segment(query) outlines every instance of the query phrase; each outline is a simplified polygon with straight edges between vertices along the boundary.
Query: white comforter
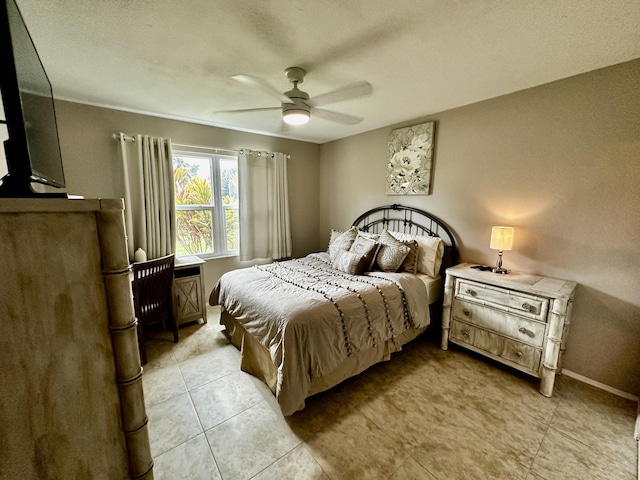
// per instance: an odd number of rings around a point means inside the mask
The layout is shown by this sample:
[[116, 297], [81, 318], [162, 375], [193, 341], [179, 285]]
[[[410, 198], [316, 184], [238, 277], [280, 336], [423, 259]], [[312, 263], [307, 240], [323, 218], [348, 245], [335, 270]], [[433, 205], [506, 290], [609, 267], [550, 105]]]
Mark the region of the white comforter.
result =
[[[407, 329], [426, 327], [430, 321], [425, 284], [415, 275], [404, 273], [369, 272], [359, 276], [349, 275], [331, 268], [327, 253], [318, 253], [299, 259], [232, 271], [222, 276], [211, 294], [210, 303], [220, 305], [268, 350], [278, 373], [277, 377], [276, 396], [285, 416], [295, 412], [307, 396], [312, 381], [333, 371], [347, 358], [360, 351], [384, 346]], [[392, 351], [401, 349], [398, 344]]]

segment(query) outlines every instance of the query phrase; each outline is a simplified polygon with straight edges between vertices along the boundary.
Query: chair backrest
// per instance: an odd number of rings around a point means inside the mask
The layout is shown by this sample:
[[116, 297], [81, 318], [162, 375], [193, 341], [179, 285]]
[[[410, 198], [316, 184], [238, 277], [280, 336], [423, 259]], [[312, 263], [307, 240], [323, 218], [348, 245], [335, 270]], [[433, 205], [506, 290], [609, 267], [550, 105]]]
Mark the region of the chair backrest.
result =
[[142, 322], [156, 316], [171, 312], [172, 306], [172, 295], [171, 291], [174, 271], [174, 253], [163, 257], [144, 262], [137, 262], [133, 263], [133, 289], [135, 312], [136, 316], [140, 322]]

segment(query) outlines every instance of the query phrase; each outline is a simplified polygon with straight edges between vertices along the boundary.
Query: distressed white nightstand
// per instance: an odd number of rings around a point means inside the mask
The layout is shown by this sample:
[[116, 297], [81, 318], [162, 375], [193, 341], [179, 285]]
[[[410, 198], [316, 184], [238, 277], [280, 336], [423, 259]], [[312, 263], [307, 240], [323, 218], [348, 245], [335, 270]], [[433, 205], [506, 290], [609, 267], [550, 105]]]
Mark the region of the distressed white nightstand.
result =
[[449, 342], [459, 345], [541, 379], [539, 392], [548, 397], [552, 395], [556, 373], [561, 373], [562, 361], [576, 286], [575, 282], [515, 272], [504, 275], [480, 271], [471, 268], [474, 264], [465, 263], [447, 269], [443, 307], [441, 348], [447, 351]]
[[173, 302], [174, 314], [179, 325], [202, 318], [203, 322], [207, 324], [206, 307], [204, 296], [204, 284], [202, 267], [206, 262], [195, 255], [188, 256], [176, 257], [174, 271], [173, 294]]

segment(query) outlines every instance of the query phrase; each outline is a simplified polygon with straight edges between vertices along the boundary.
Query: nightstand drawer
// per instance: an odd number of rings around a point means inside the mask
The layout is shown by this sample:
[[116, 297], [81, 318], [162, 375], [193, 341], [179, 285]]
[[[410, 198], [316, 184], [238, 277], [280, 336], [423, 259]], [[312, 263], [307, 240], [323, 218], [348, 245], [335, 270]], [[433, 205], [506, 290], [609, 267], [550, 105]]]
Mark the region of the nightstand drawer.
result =
[[456, 283], [455, 298], [483, 305], [487, 305], [511, 313], [515, 313], [536, 320], [545, 321], [548, 308], [548, 299], [502, 288], [482, 284], [467, 280], [458, 280]]
[[539, 347], [543, 345], [546, 324], [541, 322], [532, 320], [500, 310], [469, 302], [455, 299], [453, 303], [452, 311], [453, 317], [463, 321], [507, 336], [519, 341]]
[[537, 375], [539, 369], [542, 351], [536, 348], [491, 332], [490, 332], [453, 319], [451, 327], [451, 340], [456, 343], [465, 344], [472, 346], [523, 367], [528, 370]]

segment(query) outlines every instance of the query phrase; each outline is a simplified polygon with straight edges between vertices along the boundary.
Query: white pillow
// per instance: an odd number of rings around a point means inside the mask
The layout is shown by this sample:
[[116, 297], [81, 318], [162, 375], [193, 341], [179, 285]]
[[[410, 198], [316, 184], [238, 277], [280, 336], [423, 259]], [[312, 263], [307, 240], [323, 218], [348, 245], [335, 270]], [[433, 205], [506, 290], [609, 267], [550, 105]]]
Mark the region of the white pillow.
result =
[[380, 235], [376, 233], [372, 233], [358, 230], [358, 235], [376, 241], [378, 241], [380, 237]]
[[426, 274], [433, 278], [438, 276], [444, 252], [444, 244], [441, 238], [437, 237], [408, 234], [399, 232], [388, 232], [393, 236], [400, 241], [415, 240], [418, 244], [418, 272]]
[[358, 233], [358, 228], [353, 227], [348, 230], [344, 232], [342, 232], [331, 230], [330, 241], [328, 248], [328, 252], [330, 256], [332, 263], [335, 259], [339, 250], [346, 250], [348, 251], [351, 246], [356, 238]]

